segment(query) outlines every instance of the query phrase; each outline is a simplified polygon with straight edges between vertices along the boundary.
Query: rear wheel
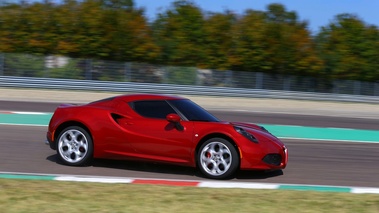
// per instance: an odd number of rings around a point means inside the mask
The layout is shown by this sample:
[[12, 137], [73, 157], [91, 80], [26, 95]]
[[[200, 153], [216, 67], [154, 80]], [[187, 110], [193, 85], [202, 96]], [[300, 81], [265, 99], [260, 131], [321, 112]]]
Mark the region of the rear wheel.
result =
[[206, 141], [200, 148], [197, 154], [197, 165], [199, 169], [206, 177], [216, 179], [223, 179], [230, 178], [235, 173], [239, 166], [239, 157], [236, 149], [231, 142], [222, 138], [213, 138]]
[[62, 131], [58, 137], [57, 148], [57, 153], [60, 160], [65, 164], [73, 166], [82, 166], [88, 164], [92, 160], [93, 150], [93, 146], [92, 139], [90, 135], [86, 130], [81, 127], [75, 126], [71, 126], [66, 128]]

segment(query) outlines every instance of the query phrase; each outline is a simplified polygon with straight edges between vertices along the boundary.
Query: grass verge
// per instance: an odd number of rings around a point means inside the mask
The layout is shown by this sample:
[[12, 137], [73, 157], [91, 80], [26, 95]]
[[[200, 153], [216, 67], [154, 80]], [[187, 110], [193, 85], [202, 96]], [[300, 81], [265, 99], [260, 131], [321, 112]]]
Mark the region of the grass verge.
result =
[[285, 212], [296, 213], [330, 212], [337, 213], [356, 213], [360, 212], [375, 213], [379, 212], [379, 194], [358, 194], [280, 190], [221, 189], [148, 185], [87, 183], [48, 181], [18, 180], [0, 179], [0, 212], [4, 213], [39, 212], [128, 212], [141, 212], [145, 213], [156, 212], [189, 212], [193, 213], [200, 212], [258, 212], [281, 213]]

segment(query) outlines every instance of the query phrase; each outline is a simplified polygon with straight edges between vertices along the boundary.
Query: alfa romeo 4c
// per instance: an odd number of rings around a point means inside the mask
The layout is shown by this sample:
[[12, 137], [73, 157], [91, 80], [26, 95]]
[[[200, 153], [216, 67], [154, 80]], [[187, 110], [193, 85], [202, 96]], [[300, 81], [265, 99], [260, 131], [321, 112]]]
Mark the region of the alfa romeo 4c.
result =
[[50, 121], [47, 134], [47, 142], [51, 148], [57, 151], [58, 157], [65, 165], [78, 166], [89, 164], [93, 158], [100, 158], [138, 160], [177, 164], [198, 168], [205, 177], [216, 179], [231, 178], [238, 169], [245, 170], [277, 170], [285, 168], [288, 160], [288, 154], [286, 146], [277, 138], [261, 126], [249, 123], [221, 121], [207, 111], [188, 99], [174, 96], [160, 95], [136, 94], [138, 95], [123, 95], [109, 98], [82, 105], [61, 104], [55, 111]]

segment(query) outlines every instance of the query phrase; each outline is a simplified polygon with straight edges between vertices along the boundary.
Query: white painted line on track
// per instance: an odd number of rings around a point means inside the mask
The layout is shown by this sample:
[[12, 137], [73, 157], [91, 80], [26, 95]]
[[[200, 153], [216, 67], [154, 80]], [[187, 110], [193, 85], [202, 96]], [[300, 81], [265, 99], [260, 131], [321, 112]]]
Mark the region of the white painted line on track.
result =
[[37, 112], [21, 111], [8, 111], [0, 110], [0, 114], [15, 114], [30, 115], [51, 115], [54, 113], [50, 112]]
[[252, 183], [240, 182], [242, 183], [236, 182], [227, 182], [227, 185], [226, 182], [208, 181], [201, 181], [198, 186], [198, 187], [215, 188], [237, 188], [256, 189], [277, 189], [279, 186], [279, 184], [269, 183]]
[[371, 193], [375, 194], [379, 194], [379, 188], [359, 187], [354, 187], [351, 189], [351, 193], [360, 194]]
[[85, 182], [102, 183], [132, 183], [133, 181], [134, 180], [129, 178], [125, 178], [99, 177], [86, 177], [68, 176], [59, 176], [55, 178], [55, 180], [60, 181], [68, 181], [81, 182]]
[[278, 137], [279, 139], [294, 140], [317, 141], [326, 141], [337, 142], [341, 142], [358, 143], [379, 143], [379, 141], [367, 141], [351, 140], [345, 140], [329, 139], [318, 139], [306, 138], [302, 138], [286, 137]]
[[18, 114], [29, 115], [44, 115], [51, 114], [53, 113], [41, 112], [31, 112], [17, 111], [10, 111], [14, 114]]
[[15, 126], [25, 126], [40, 127], [46, 127], [49, 125], [45, 125], [33, 124], [18, 124], [4, 123], [0, 123], [0, 125], [4, 125]]

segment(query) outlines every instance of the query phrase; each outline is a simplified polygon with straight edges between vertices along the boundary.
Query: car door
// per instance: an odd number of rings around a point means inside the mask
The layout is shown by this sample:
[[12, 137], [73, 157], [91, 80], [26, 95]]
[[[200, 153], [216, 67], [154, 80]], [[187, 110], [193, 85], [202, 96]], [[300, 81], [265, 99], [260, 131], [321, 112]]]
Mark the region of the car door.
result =
[[151, 101], [137, 101], [129, 104], [139, 116], [132, 120], [128, 121], [125, 127], [127, 130], [128, 138], [128, 142], [136, 151], [139, 157], [150, 159], [165, 161], [180, 163], [189, 163], [191, 160], [191, 151], [193, 144], [193, 122], [187, 121], [181, 121], [179, 125], [182, 125], [183, 129], [177, 127], [174, 123], [170, 122], [166, 119], [166, 116], [171, 113], [177, 113], [165, 100], [153, 100]]

